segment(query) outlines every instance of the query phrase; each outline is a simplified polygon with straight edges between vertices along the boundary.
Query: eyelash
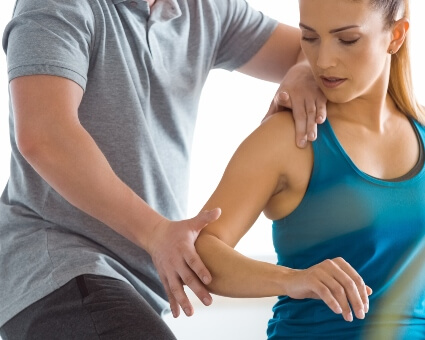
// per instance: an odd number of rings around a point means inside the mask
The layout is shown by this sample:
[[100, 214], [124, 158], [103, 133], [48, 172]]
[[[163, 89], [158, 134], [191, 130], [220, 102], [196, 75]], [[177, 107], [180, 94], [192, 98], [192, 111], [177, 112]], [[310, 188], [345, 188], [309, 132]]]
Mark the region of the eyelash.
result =
[[[344, 40], [340, 39], [338, 40], [344, 45], [352, 45], [356, 43], [357, 43], [360, 38], [357, 39], [349, 41]], [[303, 40], [307, 42], [312, 43], [318, 39], [319, 38], [312, 38], [302, 37], [302, 41]]]
[[316, 38], [312, 38], [302, 37], [302, 41], [303, 40], [307, 42], [313, 42], [318, 39]]
[[344, 40], [340, 39], [340, 42], [345, 45], [352, 45], [356, 43], [357, 43], [360, 38], [357, 39], [349, 41]]

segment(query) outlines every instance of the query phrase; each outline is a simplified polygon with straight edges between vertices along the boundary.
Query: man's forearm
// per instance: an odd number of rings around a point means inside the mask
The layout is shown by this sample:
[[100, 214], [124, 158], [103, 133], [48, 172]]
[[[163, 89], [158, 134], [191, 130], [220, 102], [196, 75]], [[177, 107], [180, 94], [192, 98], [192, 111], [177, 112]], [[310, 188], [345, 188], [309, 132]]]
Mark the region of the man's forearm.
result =
[[62, 196], [73, 205], [104, 223], [136, 244], [146, 249], [148, 237], [154, 227], [164, 218], [152, 209], [123, 182], [119, 179], [110, 166], [108, 162], [90, 135], [78, 124], [69, 124], [61, 122], [54, 128], [43, 132], [44, 137], [35, 142], [29, 147], [24, 147], [21, 151], [23, 155], [39, 174], [44, 179]]

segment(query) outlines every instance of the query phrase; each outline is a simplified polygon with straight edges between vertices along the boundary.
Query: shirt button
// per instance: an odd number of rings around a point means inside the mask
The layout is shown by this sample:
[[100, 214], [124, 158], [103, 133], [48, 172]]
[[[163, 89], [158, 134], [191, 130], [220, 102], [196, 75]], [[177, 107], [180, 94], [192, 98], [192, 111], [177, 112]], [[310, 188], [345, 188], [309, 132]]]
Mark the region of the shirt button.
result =
[[130, 1], [130, 6], [134, 8], [138, 6], [138, 2], [136, 1]]

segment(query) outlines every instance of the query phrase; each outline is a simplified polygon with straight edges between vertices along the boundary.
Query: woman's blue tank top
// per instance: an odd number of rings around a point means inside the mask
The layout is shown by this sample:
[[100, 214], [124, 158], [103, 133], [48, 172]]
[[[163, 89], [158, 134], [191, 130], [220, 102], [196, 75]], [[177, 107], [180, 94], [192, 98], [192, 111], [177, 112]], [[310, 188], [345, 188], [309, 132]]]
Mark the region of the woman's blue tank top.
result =
[[[423, 165], [413, 177], [400, 181], [387, 181], [374, 178], [359, 170], [348, 156], [338, 141], [328, 121], [319, 126], [318, 140], [313, 143], [314, 164], [308, 188], [301, 203], [289, 216], [273, 222], [273, 241], [280, 265], [298, 269], [304, 269], [328, 259], [342, 257], [356, 269], [373, 292], [370, 298], [370, 309], [364, 320], [355, 319], [351, 323], [344, 321], [341, 315], [334, 314], [322, 300], [309, 299], [297, 300], [282, 295], [273, 308], [274, 316], [269, 322], [267, 331], [269, 339], [320, 339], [425, 339], [425, 170]], [[413, 121], [423, 148], [425, 128]]]

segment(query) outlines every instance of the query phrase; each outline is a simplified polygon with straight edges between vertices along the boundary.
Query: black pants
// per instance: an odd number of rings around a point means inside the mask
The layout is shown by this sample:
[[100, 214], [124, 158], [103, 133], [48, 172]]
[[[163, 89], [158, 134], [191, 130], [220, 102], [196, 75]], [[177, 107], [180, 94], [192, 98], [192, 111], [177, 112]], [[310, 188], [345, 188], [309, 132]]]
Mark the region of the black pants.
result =
[[19, 340], [34, 339], [45, 340], [56, 339], [65, 340], [69, 339], [88, 340], [96, 339], [113, 340], [119, 339], [162, 340], [176, 339], [164, 321], [132, 286], [125, 282], [111, 278], [93, 275], [80, 275], [59, 289], [25, 309], [4, 325], [0, 330], [0, 334], [3, 340]]

